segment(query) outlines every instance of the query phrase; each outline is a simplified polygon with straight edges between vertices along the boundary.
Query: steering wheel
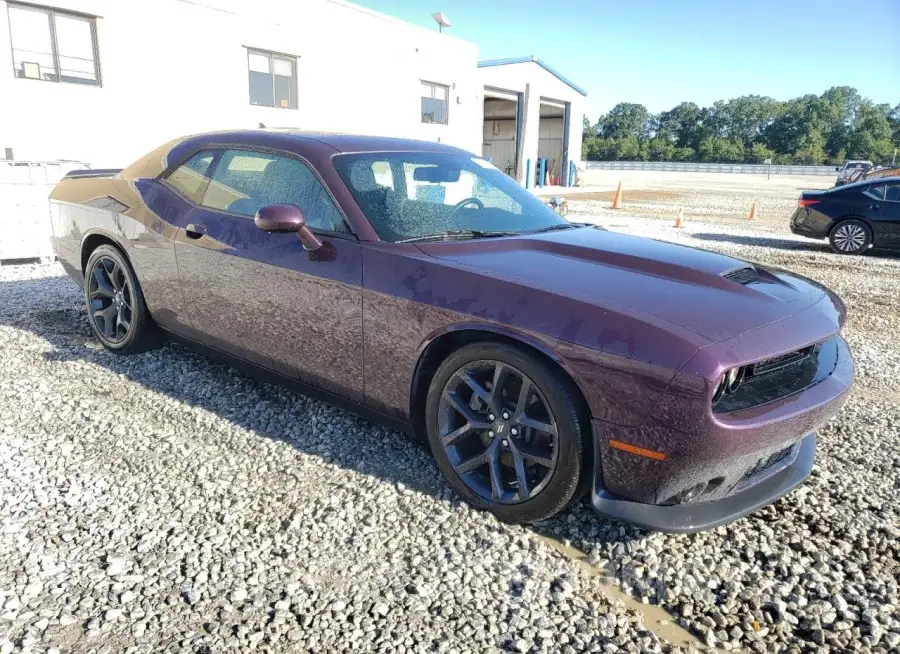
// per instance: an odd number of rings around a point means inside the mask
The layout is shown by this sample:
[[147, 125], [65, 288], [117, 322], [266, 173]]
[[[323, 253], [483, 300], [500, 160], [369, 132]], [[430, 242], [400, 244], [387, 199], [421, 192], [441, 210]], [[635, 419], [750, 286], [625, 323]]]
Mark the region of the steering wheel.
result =
[[479, 209], [484, 209], [484, 205], [482, 201], [475, 197], [470, 197], [464, 199], [453, 206], [450, 214], [451, 216], [464, 207], [471, 204], [475, 206]]

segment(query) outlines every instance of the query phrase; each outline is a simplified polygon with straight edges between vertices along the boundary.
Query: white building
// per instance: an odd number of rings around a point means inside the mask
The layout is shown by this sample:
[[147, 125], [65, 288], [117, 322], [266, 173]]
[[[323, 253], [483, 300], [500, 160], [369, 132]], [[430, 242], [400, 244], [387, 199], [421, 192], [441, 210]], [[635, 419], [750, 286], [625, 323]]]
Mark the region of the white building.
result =
[[448, 143], [486, 156], [526, 184], [524, 169], [532, 186], [540, 171], [539, 157], [547, 159], [544, 179], [565, 183], [573, 162], [580, 161], [583, 91], [534, 57], [478, 63], [478, 46], [437, 31], [419, 27], [341, 0], [37, 0], [24, 2], [0, 0], [0, 157], [17, 161], [81, 160], [93, 167], [123, 167], [154, 147], [177, 136], [223, 128], [281, 127], [407, 137]]

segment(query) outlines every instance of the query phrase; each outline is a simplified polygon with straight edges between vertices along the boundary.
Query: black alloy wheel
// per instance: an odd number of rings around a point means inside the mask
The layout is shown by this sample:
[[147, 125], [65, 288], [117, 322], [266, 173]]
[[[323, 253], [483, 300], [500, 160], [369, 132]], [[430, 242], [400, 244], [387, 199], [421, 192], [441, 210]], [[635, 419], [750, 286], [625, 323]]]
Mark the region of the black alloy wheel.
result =
[[127, 338], [132, 328], [133, 318], [134, 292], [126, 277], [122, 266], [109, 256], [100, 256], [95, 260], [88, 279], [89, 317], [95, 330], [103, 336], [105, 340], [112, 344], [119, 344]]
[[438, 422], [441, 443], [454, 469], [472, 490], [484, 499], [507, 504], [525, 501], [544, 488], [555, 466], [558, 451], [556, 422], [549, 410], [546, 401], [531, 379], [520, 370], [500, 361], [476, 361], [464, 366], [447, 382], [441, 397]]
[[146, 307], [139, 284], [132, 268], [120, 251], [109, 245], [101, 245], [92, 252], [85, 269], [84, 288], [89, 323], [95, 334], [104, 346], [111, 351], [126, 354], [137, 353], [151, 348], [158, 344], [158, 334]]
[[502, 519], [515, 522], [529, 522], [545, 518], [565, 508], [576, 496], [583, 467], [581, 422], [572, 386], [541, 362], [514, 348], [496, 343], [484, 343], [465, 347], [449, 357], [435, 375], [429, 395], [428, 417], [429, 441], [439, 465], [456, 488], [475, 505], [492, 511]]

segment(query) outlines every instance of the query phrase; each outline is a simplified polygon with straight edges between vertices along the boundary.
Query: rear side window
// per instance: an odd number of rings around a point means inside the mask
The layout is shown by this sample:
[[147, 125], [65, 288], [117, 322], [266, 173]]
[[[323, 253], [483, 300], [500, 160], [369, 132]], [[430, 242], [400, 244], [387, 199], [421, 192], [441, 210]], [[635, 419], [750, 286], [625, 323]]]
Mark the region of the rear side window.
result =
[[884, 188], [885, 188], [885, 200], [893, 202], [900, 202], [900, 183], [894, 182], [895, 183], [886, 184]]
[[209, 172], [216, 153], [209, 151], [196, 153], [186, 162], [176, 169], [166, 178], [166, 182], [183, 196], [196, 204], [200, 204], [209, 182]]
[[866, 191], [866, 194], [878, 200], [885, 200], [885, 185], [881, 184], [871, 185]]
[[267, 153], [242, 150], [226, 150], [219, 161], [203, 197], [202, 204], [207, 207], [253, 217], [261, 207], [276, 204], [291, 204], [301, 209], [310, 228], [323, 231], [342, 232], [347, 231], [341, 216], [323, 185], [305, 164], [295, 158]]

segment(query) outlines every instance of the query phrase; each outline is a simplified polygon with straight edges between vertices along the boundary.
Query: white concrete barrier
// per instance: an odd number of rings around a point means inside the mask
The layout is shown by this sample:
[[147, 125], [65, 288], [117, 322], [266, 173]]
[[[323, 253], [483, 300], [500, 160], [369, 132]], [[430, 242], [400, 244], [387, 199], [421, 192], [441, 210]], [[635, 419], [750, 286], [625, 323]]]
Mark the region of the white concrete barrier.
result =
[[52, 235], [48, 197], [56, 183], [70, 170], [89, 168], [86, 163], [65, 161], [45, 162], [0, 161], [0, 264], [52, 259], [53, 255], [49, 240]]

